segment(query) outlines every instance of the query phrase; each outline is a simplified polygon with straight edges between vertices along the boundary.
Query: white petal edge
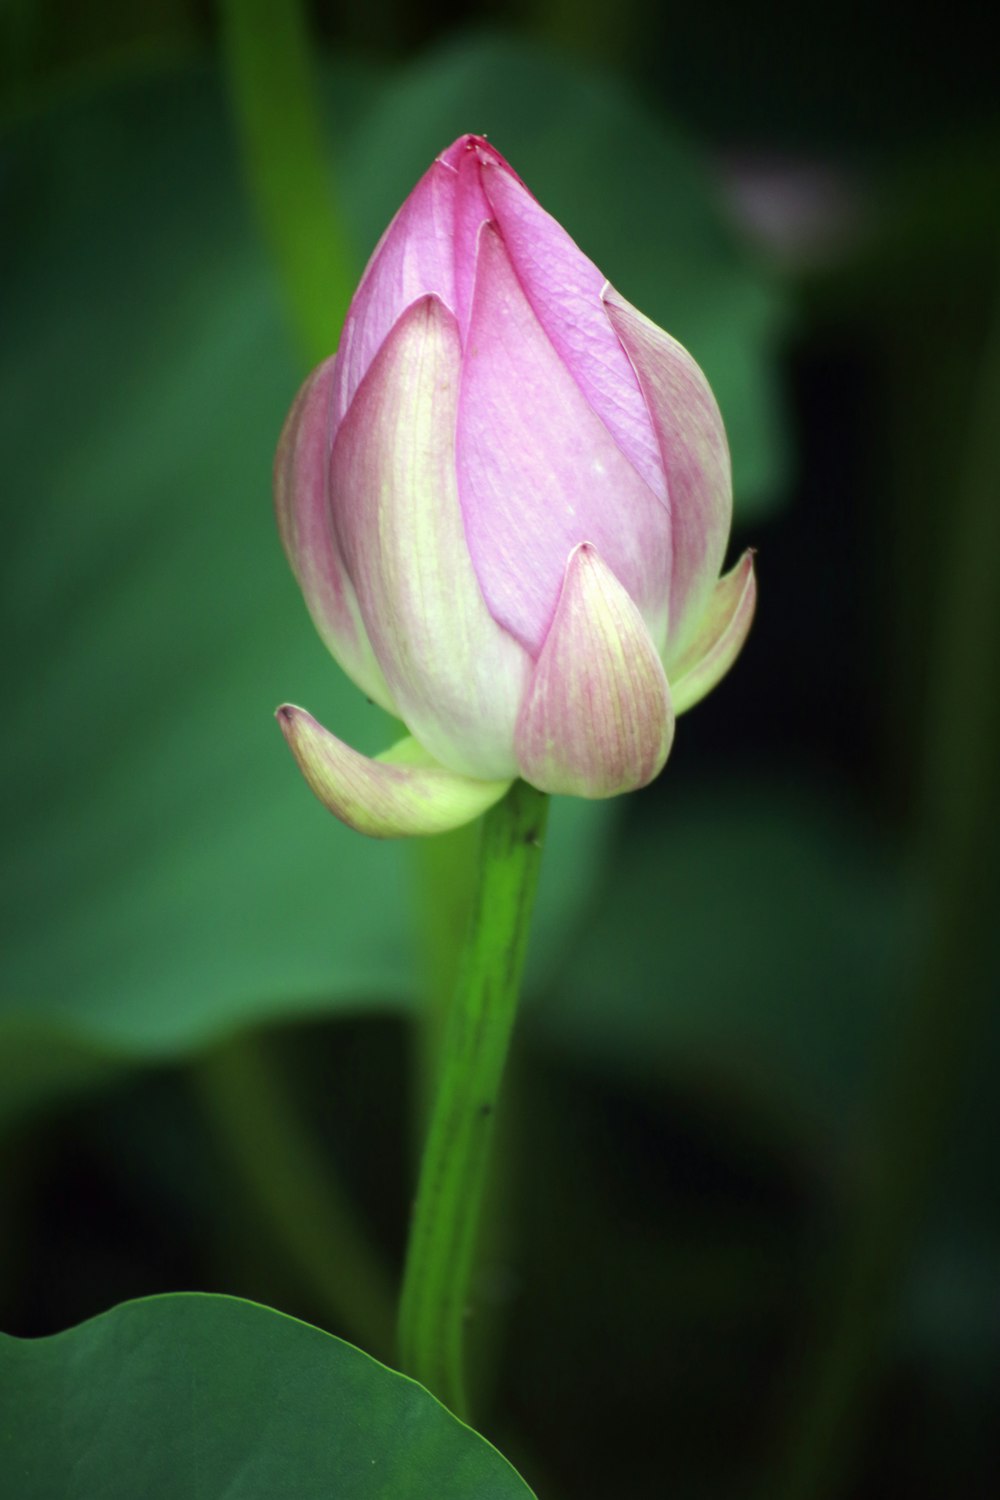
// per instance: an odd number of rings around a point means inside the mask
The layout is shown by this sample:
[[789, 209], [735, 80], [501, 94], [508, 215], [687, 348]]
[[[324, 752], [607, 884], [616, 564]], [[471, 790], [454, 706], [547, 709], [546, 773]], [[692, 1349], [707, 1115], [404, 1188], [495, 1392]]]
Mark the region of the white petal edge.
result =
[[570, 555], [557, 608], [537, 662], [519, 718], [515, 743], [522, 776], [540, 790], [589, 798], [605, 798], [636, 789], [655, 779], [665, 763], [673, 739], [674, 717], [667, 678], [649, 632], [635, 603], [593, 546], [583, 542]]
[[433, 835], [446, 832], [471, 822], [501, 799], [511, 781], [481, 781], [454, 773], [439, 764], [412, 737], [405, 738], [374, 759], [350, 748], [301, 708], [286, 703], [275, 712], [278, 723], [310, 789], [328, 810], [351, 828], [370, 837], [383, 839]]
[[679, 714], [694, 706], [714, 688], [734, 663], [746, 639], [754, 614], [756, 602], [756, 583], [753, 551], [748, 549], [733, 569], [718, 581], [700, 620], [695, 635], [679, 658], [668, 664], [675, 712]]
[[314, 370], [300, 389], [284, 425], [275, 454], [273, 479], [275, 507], [280, 538], [312, 619], [323, 642], [345, 672], [366, 695], [389, 712], [399, 715], [362, 623], [354, 589], [348, 577], [334, 531], [328, 480], [331, 422], [331, 390], [335, 357], [330, 358]]

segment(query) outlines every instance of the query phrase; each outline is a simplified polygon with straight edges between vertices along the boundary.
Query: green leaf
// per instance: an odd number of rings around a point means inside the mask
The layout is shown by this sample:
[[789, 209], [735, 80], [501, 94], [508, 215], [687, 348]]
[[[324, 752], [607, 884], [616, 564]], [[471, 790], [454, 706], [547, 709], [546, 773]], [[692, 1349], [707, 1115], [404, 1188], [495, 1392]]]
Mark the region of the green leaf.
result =
[[0, 1335], [0, 1468], [20, 1500], [175, 1500], [429, 1500], [530, 1500], [530, 1490], [501, 1455], [414, 1382], [384, 1367], [357, 1349], [307, 1324], [255, 1304], [221, 1296], [180, 1294], [129, 1302], [69, 1331], [33, 1341]]

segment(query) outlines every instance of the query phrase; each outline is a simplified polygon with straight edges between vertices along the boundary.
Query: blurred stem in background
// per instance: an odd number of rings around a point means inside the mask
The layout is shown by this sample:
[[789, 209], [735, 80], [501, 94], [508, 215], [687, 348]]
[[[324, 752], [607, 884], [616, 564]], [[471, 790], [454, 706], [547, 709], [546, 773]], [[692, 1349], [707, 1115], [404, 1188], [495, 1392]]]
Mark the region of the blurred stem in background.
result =
[[248, 180], [262, 228], [277, 263], [294, 327], [311, 365], [335, 351], [354, 286], [357, 261], [336, 208], [319, 97], [312, 64], [306, 22], [300, 0], [221, 0], [222, 34], [230, 94]]
[[[292, 320], [308, 364], [333, 352], [354, 285], [355, 263], [336, 208], [305, 18], [296, 0], [276, 6], [265, 0], [222, 0], [222, 34], [234, 116], [239, 132], [246, 173], [263, 230], [278, 266]], [[198, 1070], [197, 1083], [210, 1119], [275, 1238], [313, 1296], [372, 1353], [390, 1356], [395, 1306], [388, 1276], [329, 1161], [314, 1146], [265, 1046], [250, 1038], [236, 1038], [217, 1051]]]
[[493, 1119], [515, 1019], [548, 809], [548, 797], [518, 780], [482, 821], [477, 888], [457, 988], [445, 1022], [434, 1103], [411, 1226], [400, 1308], [399, 1335], [401, 1365], [461, 1417], [468, 1418], [465, 1376], [465, 1336], [470, 1283], [493, 1131]]
[[827, 1332], [802, 1376], [802, 1393], [783, 1470], [767, 1488], [768, 1500], [822, 1500], [848, 1492], [867, 1411], [883, 1370], [906, 1261], [939, 1163], [982, 1007], [989, 1001], [988, 958], [994, 931], [1000, 791], [997, 762], [1000, 727], [1000, 593], [995, 580], [1000, 541], [1000, 292], [998, 285], [980, 368], [970, 394], [965, 448], [956, 457], [930, 654], [930, 686], [922, 749], [923, 854], [931, 886], [925, 945], [916, 958], [910, 1003], [872, 1103], [867, 1143], [874, 1162], [858, 1193], [837, 1279], [828, 1291]]

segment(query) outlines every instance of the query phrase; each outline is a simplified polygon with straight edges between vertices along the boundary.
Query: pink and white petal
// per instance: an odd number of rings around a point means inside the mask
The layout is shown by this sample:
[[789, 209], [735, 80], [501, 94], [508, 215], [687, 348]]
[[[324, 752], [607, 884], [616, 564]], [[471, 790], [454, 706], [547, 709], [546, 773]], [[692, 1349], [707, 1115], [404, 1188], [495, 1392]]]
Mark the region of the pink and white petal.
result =
[[667, 667], [670, 678], [675, 711], [678, 715], [694, 705], [716, 686], [732, 665], [743, 646], [753, 618], [756, 601], [756, 585], [752, 551], [748, 550], [733, 569], [718, 580], [693, 637], [681, 656]]
[[526, 652], [490, 614], [472, 566], [459, 505], [454, 457], [456, 409], [460, 375], [460, 350], [455, 318], [436, 298], [425, 298], [403, 313], [359, 389], [334, 445], [331, 468], [338, 532], [365, 626], [401, 717], [418, 740], [442, 763], [463, 774], [496, 779], [514, 776], [513, 728], [531, 665]]
[[696, 361], [680, 344], [608, 287], [604, 295], [608, 318], [634, 368], [655, 427], [666, 473], [673, 545], [669, 600], [669, 641], [682, 649], [695, 627], [721, 568], [731, 524], [732, 492], [730, 455], [721, 416], [710, 386]]
[[347, 315], [338, 352], [333, 397], [334, 429], [343, 419], [364, 376], [388, 334], [407, 307], [423, 296], [434, 293], [451, 310], [456, 312], [454, 226], [457, 173], [440, 160], [434, 162], [399, 209], [370, 258]]
[[280, 538], [319, 635], [343, 669], [368, 697], [393, 714], [396, 708], [362, 625], [354, 589], [347, 575], [334, 532], [328, 484], [331, 400], [334, 358], [322, 363], [307, 379], [298, 394], [283, 428], [274, 461], [274, 496]]
[[604, 312], [602, 297], [607, 279], [583, 253], [562, 226], [547, 213], [513, 174], [485, 160], [481, 167], [482, 182], [512, 264], [525, 295], [561, 360], [568, 367], [588, 402], [647, 485], [664, 502], [667, 494], [658, 441], [634, 370]]
[[277, 709], [277, 720], [309, 787], [328, 810], [353, 829], [374, 838], [393, 838], [443, 833], [472, 821], [503, 796], [511, 782], [481, 781], [457, 775], [436, 763], [414, 740], [405, 739], [374, 760], [348, 747], [304, 710], [288, 704]]
[[476, 573], [492, 615], [536, 657], [548, 630], [563, 581], [566, 558], [578, 543], [591, 541], [637, 603], [655, 637], [661, 638], [667, 621], [664, 581], [670, 569], [670, 520], [666, 510], [622, 452], [557, 353], [527, 301], [499, 234], [488, 224], [481, 231], [475, 297], [463, 362], [456, 451], [462, 512]]
[[516, 744], [521, 775], [542, 791], [602, 799], [638, 788], [653, 780], [665, 764], [673, 738], [674, 720], [670, 691], [657, 651], [635, 604], [593, 547], [583, 543], [570, 557], [557, 610], [534, 672], [518, 722]]
[[449, 158], [457, 175], [454, 199], [453, 251], [454, 255], [455, 307], [460, 336], [464, 345], [468, 333], [475, 282], [480, 230], [482, 225], [491, 218], [492, 211], [483, 191], [479, 166], [479, 149], [484, 144], [469, 137], [464, 149], [456, 153], [453, 149]]

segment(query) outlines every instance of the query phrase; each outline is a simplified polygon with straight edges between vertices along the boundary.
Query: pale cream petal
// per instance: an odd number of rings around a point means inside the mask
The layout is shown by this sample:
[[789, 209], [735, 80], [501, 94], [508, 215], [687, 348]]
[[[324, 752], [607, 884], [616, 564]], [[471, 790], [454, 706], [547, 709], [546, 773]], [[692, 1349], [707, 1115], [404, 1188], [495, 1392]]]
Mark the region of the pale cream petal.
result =
[[672, 742], [674, 718], [666, 676], [650, 634], [634, 602], [591, 544], [583, 543], [570, 556], [557, 609], [536, 666], [518, 722], [516, 740], [518, 762], [525, 779], [543, 791], [593, 798], [608, 797], [646, 785], [663, 768]]
[[275, 715], [310, 789], [330, 812], [353, 829], [374, 838], [393, 838], [442, 833], [471, 822], [503, 796], [511, 781], [480, 781], [448, 771], [411, 738], [404, 739], [374, 760], [350, 748], [299, 707], [284, 704]]

